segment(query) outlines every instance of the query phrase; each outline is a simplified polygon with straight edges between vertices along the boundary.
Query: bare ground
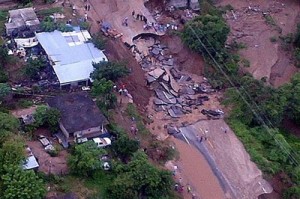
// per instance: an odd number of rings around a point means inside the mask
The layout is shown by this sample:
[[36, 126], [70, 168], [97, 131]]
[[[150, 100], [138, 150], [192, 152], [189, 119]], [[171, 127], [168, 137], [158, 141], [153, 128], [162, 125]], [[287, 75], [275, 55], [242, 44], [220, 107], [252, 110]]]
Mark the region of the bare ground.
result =
[[[230, 4], [234, 9], [236, 20], [231, 12], [227, 12], [225, 17], [231, 29], [231, 33], [228, 41], [237, 40], [235, 41], [245, 43], [247, 47], [239, 52], [242, 56], [250, 61], [250, 67], [244, 69], [252, 74], [255, 78], [259, 79], [266, 77], [269, 83], [274, 86], [277, 87], [289, 81], [292, 75], [299, 70], [294, 65], [291, 53], [283, 50], [281, 46], [279, 36], [295, 32], [297, 24], [299, 21], [300, 5], [298, 0], [289, 0], [285, 1], [281, 0], [277, 1], [252, 0], [252, 1], [243, 0], [239, 1], [231, 0], [220, 0], [217, 6], [223, 6]], [[266, 19], [262, 16], [264, 12], [270, 15], [270, 23], [268, 24]], [[277, 38], [277, 42], [271, 42], [270, 40], [271, 36]]]
[[[37, 159], [40, 165], [38, 169], [39, 171], [44, 173], [47, 174], [63, 175], [68, 173], [67, 161], [68, 155], [67, 151], [65, 150], [61, 150], [58, 155], [57, 157], [51, 157], [44, 149], [44, 148], [41, 143], [37, 140], [33, 141], [27, 141], [27, 145], [31, 148], [32, 152]], [[53, 145], [55, 145], [60, 146], [58, 142], [50, 137], [51, 133], [46, 129], [40, 128], [35, 133], [36, 137], [38, 135], [43, 135], [47, 137]]]

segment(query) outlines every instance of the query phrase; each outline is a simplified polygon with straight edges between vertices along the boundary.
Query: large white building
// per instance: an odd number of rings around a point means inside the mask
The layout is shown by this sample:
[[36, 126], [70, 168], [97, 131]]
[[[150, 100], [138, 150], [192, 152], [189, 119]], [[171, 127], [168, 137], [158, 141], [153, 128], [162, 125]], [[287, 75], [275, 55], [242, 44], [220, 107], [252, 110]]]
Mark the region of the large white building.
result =
[[97, 63], [101, 61], [107, 61], [107, 58], [102, 51], [98, 49], [89, 41], [91, 37], [88, 31], [84, 30], [79, 30], [71, 32], [62, 32], [58, 31], [37, 33], [36, 35], [39, 42], [45, 51], [57, 76], [61, 86], [70, 84], [72, 85], [76, 85], [81, 82], [90, 80], [90, 73], [94, 70], [93, 65], [94, 62]]

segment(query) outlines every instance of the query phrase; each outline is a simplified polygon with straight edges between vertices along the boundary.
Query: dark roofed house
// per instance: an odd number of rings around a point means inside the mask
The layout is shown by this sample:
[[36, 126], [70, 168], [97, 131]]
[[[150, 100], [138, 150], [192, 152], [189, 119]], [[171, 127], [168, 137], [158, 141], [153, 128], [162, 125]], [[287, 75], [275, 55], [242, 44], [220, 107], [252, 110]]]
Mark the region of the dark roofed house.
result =
[[61, 113], [60, 128], [64, 135], [67, 140], [72, 137], [77, 138], [89, 138], [96, 137], [102, 134], [104, 127], [108, 122], [104, 115], [100, 111], [93, 100], [89, 97], [87, 93], [83, 92], [78, 93], [71, 93], [58, 96], [48, 99], [47, 102], [50, 107], [57, 108]]

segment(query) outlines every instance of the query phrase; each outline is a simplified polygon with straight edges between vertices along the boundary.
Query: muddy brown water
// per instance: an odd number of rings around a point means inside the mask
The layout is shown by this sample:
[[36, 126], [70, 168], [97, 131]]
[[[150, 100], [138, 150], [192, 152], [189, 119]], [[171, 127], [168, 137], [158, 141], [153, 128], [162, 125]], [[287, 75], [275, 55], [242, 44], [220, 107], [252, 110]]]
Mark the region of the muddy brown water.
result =
[[[191, 146], [184, 142], [173, 137], [173, 142], [175, 143], [178, 150], [180, 154], [179, 166], [181, 174], [183, 179], [182, 184], [186, 187], [187, 184], [190, 184], [192, 188], [192, 192], [196, 194], [199, 199], [222, 199], [226, 198], [224, 192], [221, 187], [217, 178], [214, 174], [204, 156], [192, 146]], [[184, 194], [184, 198], [192, 198], [192, 195], [186, 192]]]

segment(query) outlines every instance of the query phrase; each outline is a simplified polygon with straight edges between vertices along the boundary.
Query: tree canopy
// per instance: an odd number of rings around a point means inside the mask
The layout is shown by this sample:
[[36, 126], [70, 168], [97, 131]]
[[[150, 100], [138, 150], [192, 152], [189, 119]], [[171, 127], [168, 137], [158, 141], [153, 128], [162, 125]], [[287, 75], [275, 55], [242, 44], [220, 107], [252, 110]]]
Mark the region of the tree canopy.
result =
[[98, 63], [94, 63], [93, 66], [95, 70], [90, 75], [93, 80], [100, 80], [104, 78], [107, 80], [110, 80], [114, 82], [118, 80], [120, 78], [125, 76], [129, 74], [129, 70], [126, 68], [125, 64], [120, 62], [106, 61], [102, 61]]
[[155, 167], [148, 162], [147, 157], [143, 152], [136, 152], [133, 157], [132, 161], [126, 165], [122, 164], [118, 165], [116, 169], [117, 175], [113, 182], [109, 185], [108, 190], [108, 198], [131, 199], [143, 198], [144, 197], [156, 199], [165, 198], [169, 196], [173, 182], [170, 172], [164, 170], [160, 170]]
[[92, 37], [92, 42], [95, 46], [97, 48], [101, 50], [103, 50], [105, 47], [106, 41], [102, 35], [98, 33], [99, 34], [94, 34]]
[[2, 147], [0, 150], [0, 170], [3, 174], [3, 170], [6, 165], [8, 167], [13, 165], [20, 166], [21, 164], [21, 162], [25, 160], [25, 149], [24, 140], [17, 136], [13, 136], [7, 140], [3, 143]]
[[71, 171], [73, 173], [77, 175], [88, 176], [92, 176], [93, 172], [98, 169], [102, 168], [102, 163], [100, 159], [100, 156], [105, 154], [105, 151], [102, 149], [97, 147], [97, 146], [94, 142], [90, 141], [87, 142], [79, 145], [75, 146], [74, 150], [70, 156], [68, 160], [68, 164]]
[[0, 186], [0, 199], [36, 199], [43, 198], [46, 192], [44, 183], [39, 179], [33, 171], [26, 171], [22, 169], [22, 165], [26, 159], [25, 147], [25, 143], [24, 139], [20, 136], [15, 134], [14, 133], [19, 125], [18, 120], [12, 116], [8, 114], [0, 112], [0, 177], [1, 181]]
[[4, 46], [0, 46], [0, 64], [1, 66], [5, 66], [9, 60], [8, 49]]
[[292, 78], [290, 83], [283, 86], [282, 88], [284, 91], [284, 97], [285, 95], [288, 99], [288, 109], [287, 114], [295, 121], [299, 124], [300, 124], [300, 73], [296, 73]]
[[35, 122], [32, 126], [35, 128], [37, 128], [44, 125], [48, 127], [51, 132], [55, 132], [58, 130], [60, 118], [61, 118], [61, 115], [59, 110], [55, 108], [49, 107], [42, 105], [37, 108], [35, 113], [34, 116]]
[[0, 129], [2, 130], [11, 131], [15, 131], [19, 125], [19, 123], [17, 119], [11, 115], [6, 113], [0, 112]]
[[112, 143], [112, 149], [116, 155], [122, 159], [124, 161], [125, 161], [132, 156], [134, 152], [136, 152], [139, 148], [139, 142], [135, 140], [129, 139], [129, 138], [126, 134], [122, 134], [116, 141]]
[[300, 48], [300, 24], [298, 24], [297, 27], [297, 31], [295, 36], [294, 43], [297, 48]]
[[0, 83], [0, 103], [4, 98], [5, 97], [11, 92], [11, 89], [9, 85], [5, 83]]
[[183, 33], [183, 41], [192, 49], [199, 53], [206, 54], [206, 51], [201, 43], [201, 42], [207, 47], [208, 51], [214, 55], [216, 54], [216, 51], [222, 53], [228, 35], [230, 30], [223, 18], [217, 15], [211, 15], [207, 14], [207, 15], [197, 17], [191, 21], [186, 24]]
[[3, 191], [1, 198], [6, 199], [40, 199], [44, 198], [46, 191], [44, 183], [39, 179], [33, 171], [25, 171], [18, 166], [9, 166], [5, 168], [5, 174], [1, 177], [2, 181], [2, 185]]
[[44, 68], [45, 68], [46, 64], [45, 60], [41, 59], [42, 58], [34, 59], [29, 58], [25, 66], [24, 70], [24, 74], [29, 77], [33, 79], [37, 79], [39, 78], [38, 75], [40, 71]]
[[117, 99], [114, 93], [113, 92], [113, 82], [110, 80], [107, 81], [104, 77], [103, 79], [97, 80], [96, 79], [93, 83], [92, 93], [98, 100], [98, 105], [100, 106], [101, 110], [106, 109], [104, 110], [110, 109], [115, 107], [117, 100]]

